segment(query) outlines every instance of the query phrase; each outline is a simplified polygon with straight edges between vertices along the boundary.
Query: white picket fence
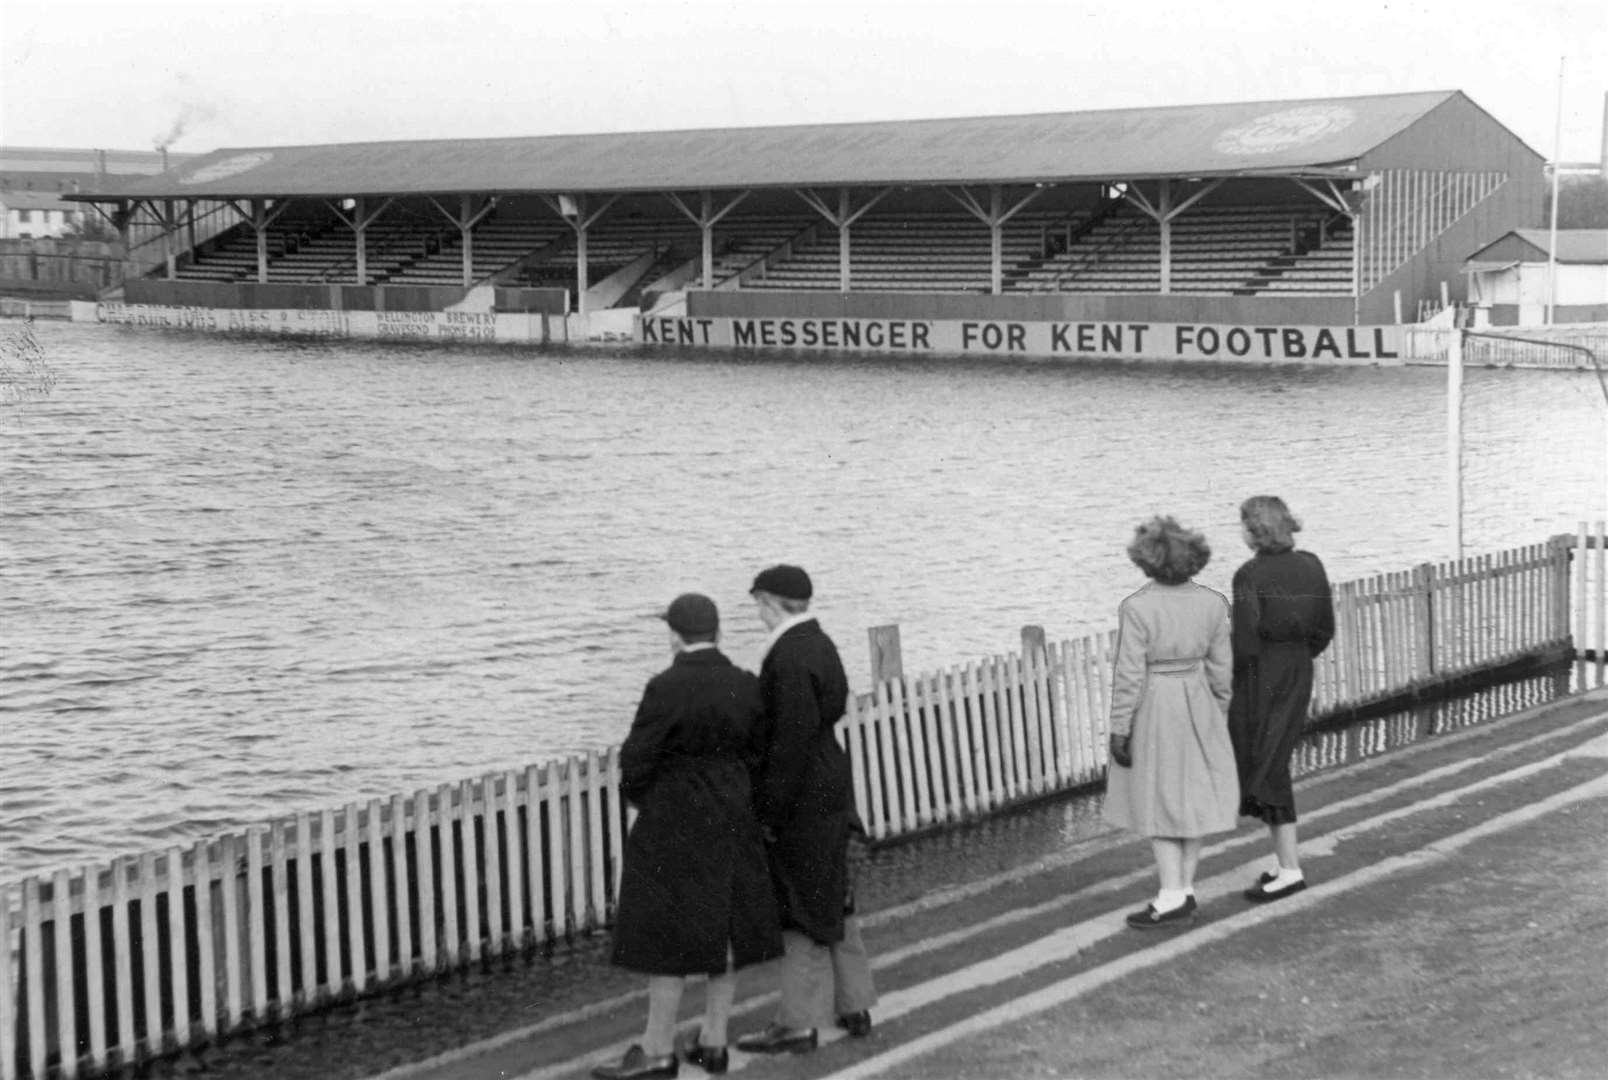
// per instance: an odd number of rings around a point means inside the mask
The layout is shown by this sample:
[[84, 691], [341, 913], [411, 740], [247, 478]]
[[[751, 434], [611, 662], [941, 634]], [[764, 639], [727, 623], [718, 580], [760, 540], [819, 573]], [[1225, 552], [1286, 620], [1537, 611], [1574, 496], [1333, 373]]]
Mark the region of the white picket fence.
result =
[[[1579, 347], [1593, 350], [1599, 363], [1608, 364], [1608, 329], [1598, 324], [1586, 324], [1575, 326], [1512, 328], [1490, 327], [1481, 331], [1481, 336], [1465, 337], [1463, 362], [1466, 366], [1593, 370], [1592, 359], [1578, 351]], [[1404, 327], [1402, 357], [1408, 364], [1446, 365], [1453, 337], [1462, 331], [1447, 327], [1418, 324]], [[1526, 340], [1499, 340], [1491, 335], [1510, 334]], [[1551, 342], [1576, 348], [1553, 347], [1539, 342]]]
[[[199, 843], [25, 879], [0, 897], [0, 934], [6, 965], [0, 976], [0, 1080], [87, 1076], [388, 986], [606, 927], [612, 915], [628, 815], [618, 796], [618, 750], [610, 750], [341, 808], [304, 813]], [[1025, 631], [1023, 651], [913, 677], [888, 679], [856, 698], [839, 731], [853, 763], [859, 810], [874, 839], [885, 839], [963, 821], [1102, 780], [1114, 632], [1054, 643]], [[1336, 586], [1337, 638], [1318, 663], [1312, 712], [1322, 715], [1391, 698], [1412, 688], [1566, 648], [1571, 638], [1602, 674], [1608, 603], [1604, 526], [1545, 543]]]

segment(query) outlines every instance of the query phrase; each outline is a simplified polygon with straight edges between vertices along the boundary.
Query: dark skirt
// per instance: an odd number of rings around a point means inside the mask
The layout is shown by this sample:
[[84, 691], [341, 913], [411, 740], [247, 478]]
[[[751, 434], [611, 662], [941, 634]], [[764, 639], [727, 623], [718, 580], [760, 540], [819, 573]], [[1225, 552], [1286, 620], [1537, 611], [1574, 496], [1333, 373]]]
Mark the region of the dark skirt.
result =
[[1229, 723], [1241, 788], [1240, 815], [1259, 819], [1270, 825], [1293, 824], [1297, 819], [1290, 766], [1295, 747], [1303, 732], [1313, 686], [1313, 662], [1306, 644], [1263, 642], [1260, 654], [1236, 662]]

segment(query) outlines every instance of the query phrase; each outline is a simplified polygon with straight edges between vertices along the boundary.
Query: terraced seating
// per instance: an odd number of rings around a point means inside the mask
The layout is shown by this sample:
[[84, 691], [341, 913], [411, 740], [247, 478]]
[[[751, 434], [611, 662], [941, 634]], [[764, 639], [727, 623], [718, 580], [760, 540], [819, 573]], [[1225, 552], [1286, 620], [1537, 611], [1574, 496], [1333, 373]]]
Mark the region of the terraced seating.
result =
[[[991, 286], [991, 243], [988, 228], [972, 216], [958, 212], [876, 216], [872, 213], [851, 227], [850, 237], [852, 263], [850, 288], [857, 291], [951, 292], [987, 292]], [[815, 242], [772, 265], [764, 277], [747, 281], [746, 288], [836, 290], [841, 286], [838, 230], [822, 222]], [[1045, 227], [1057, 214], [1017, 215], [1002, 231], [1002, 262], [1007, 268], [1042, 255]]]

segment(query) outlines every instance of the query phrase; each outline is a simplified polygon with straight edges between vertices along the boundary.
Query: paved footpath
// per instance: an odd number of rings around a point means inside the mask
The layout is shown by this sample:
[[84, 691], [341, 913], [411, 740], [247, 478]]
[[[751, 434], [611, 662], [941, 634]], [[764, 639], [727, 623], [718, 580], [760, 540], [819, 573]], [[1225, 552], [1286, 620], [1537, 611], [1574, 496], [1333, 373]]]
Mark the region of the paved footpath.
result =
[[[946, 847], [969, 852], [942, 887], [912, 873], [909, 897], [868, 914], [867, 937], [882, 994], [871, 1037], [854, 1041], [833, 1030], [816, 1053], [775, 1059], [733, 1053], [732, 1072], [759, 1080], [840, 1077], [1148, 1076], [1599, 1076], [1608, 1052], [1608, 696], [1600, 691], [1422, 743], [1314, 778], [1301, 786], [1304, 865], [1311, 888], [1275, 905], [1249, 905], [1238, 894], [1268, 863], [1265, 835], [1249, 825], [1207, 845], [1197, 880], [1202, 915], [1192, 930], [1133, 932], [1122, 923], [1155, 889], [1147, 844], [1115, 833], [1061, 846], [1042, 824], [1033, 827], [1052, 841], [1038, 857], [985, 870], [991, 849], [1021, 851], [1022, 845], [957, 836], [907, 848], [907, 858], [943, 865]], [[221, 1077], [318, 1075], [404, 1080], [549, 1080], [585, 1076], [592, 1065], [616, 1056], [639, 1032], [645, 1006], [639, 979], [598, 971], [596, 949], [568, 964], [578, 972], [570, 986], [509, 1013], [504, 983], [522, 981], [518, 971], [426, 991], [375, 1009], [409, 1015], [410, 1037], [386, 1014], [373, 1023], [333, 1019], [255, 1054], [225, 1053], [208, 1064]], [[775, 971], [744, 972], [733, 1032], [761, 1027], [774, 1004]], [[690, 1025], [702, 1007], [696, 986], [684, 1006]]]

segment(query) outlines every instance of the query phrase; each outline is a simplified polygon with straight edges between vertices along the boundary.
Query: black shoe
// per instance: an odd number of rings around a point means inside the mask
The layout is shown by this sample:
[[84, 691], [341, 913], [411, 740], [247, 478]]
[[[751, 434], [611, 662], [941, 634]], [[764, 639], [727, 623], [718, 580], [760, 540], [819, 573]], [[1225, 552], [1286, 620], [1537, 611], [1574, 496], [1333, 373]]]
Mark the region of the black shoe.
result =
[[863, 1038], [868, 1036], [872, 1029], [872, 1020], [868, 1010], [861, 1010], [856, 1012], [841, 1015], [837, 1018], [836, 1026], [845, 1030], [851, 1038]]
[[769, 1054], [791, 1053], [800, 1054], [815, 1050], [818, 1044], [817, 1029], [789, 1029], [773, 1022], [761, 1032], [739, 1038], [736, 1044], [738, 1049], [748, 1053]]
[[1303, 880], [1276, 890], [1271, 890], [1266, 887], [1272, 879], [1265, 872], [1257, 886], [1243, 891], [1243, 895], [1245, 899], [1254, 903], [1265, 903], [1275, 901], [1303, 891], [1307, 888], [1307, 882]]
[[1264, 886], [1275, 880], [1277, 876], [1277, 872], [1265, 871], [1258, 876], [1257, 883], [1258, 886]]
[[1128, 927], [1136, 929], [1150, 929], [1188, 925], [1194, 921], [1197, 905], [1194, 895], [1188, 895], [1182, 905], [1159, 914], [1153, 903], [1147, 905], [1145, 909], [1128, 915], [1126, 920]]
[[726, 1047], [708, 1047], [695, 1042], [683, 1050], [682, 1055], [688, 1063], [696, 1066], [711, 1074], [725, 1074], [729, 1067], [729, 1053]]
[[697, 1066], [711, 1074], [725, 1074], [729, 1067], [729, 1056], [727, 1046], [709, 1047], [701, 1044], [701, 1027], [692, 1029], [686, 1036], [677, 1039], [676, 1045], [682, 1057], [689, 1063]]
[[598, 1080], [647, 1080], [651, 1078], [675, 1078], [678, 1074], [678, 1060], [674, 1054], [649, 1058], [639, 1044], [632, 1044], [618, 1064], [594, 1067], [590, 1074]]

